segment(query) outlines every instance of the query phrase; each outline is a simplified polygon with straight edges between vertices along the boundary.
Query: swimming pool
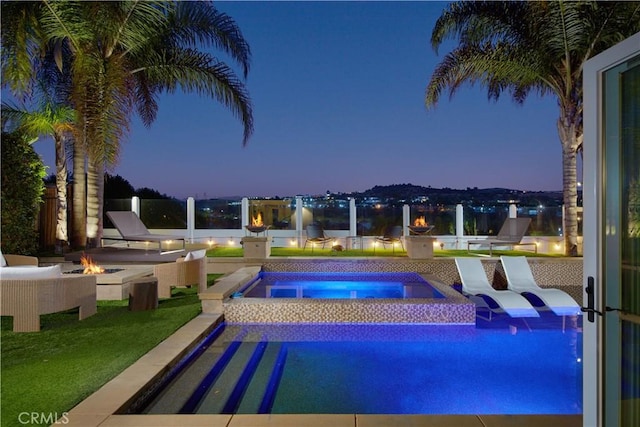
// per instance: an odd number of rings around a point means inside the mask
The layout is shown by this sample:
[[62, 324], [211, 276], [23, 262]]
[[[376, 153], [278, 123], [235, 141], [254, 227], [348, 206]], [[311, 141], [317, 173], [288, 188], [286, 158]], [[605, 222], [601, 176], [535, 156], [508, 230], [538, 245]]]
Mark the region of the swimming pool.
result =
[[578, 414], [582, 413], [581, 318], [573, 318], [568, 326], [558, 316], [545, 314], [539, 319], [513, 319], [498, 315], [490, 322], [480, 320], [477, 326], [393, 325], [253, 325], [223, 324], [210, 335], [207, 340], [150, 392], [145, 402], [138, 402], [131, 412], [154, 414], [165, 413], [212, 413], [453, 414]]
[[409, 272], [397, 273], [333, 272], [314, 273], [310, 272], [267, 272], [263, 271], [235, 295], [235, 297], [262, 298], [306, 298], [329, 299], [392, 298], [396, 299], [417, 298], [444, 298], [443, 294], [438, 291], [418, 274]]

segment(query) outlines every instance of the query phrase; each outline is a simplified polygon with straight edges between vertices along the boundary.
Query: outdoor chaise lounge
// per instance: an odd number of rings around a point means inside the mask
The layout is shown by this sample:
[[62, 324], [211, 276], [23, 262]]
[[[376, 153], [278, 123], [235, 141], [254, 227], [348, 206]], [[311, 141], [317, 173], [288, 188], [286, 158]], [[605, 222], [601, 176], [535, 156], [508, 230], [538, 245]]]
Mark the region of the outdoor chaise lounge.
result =
[[51, 267], [23, 266], [10, 266], [10, 260], [16, 256], [6, 255], [8, 267], [0, 267], [0, 316], [13, 316], [13, 332], [35, 332], [40, 330], [40, 315], [47, 314], [79, 308], [79, 320], [84, 319], [96, 313], [96, 277], [92, 275], [78, 276], [63, 276], [59, 264]]
[[505, 312], [512, 317], [539, 317], [539, 313], [536, 310], [524, 297], [517, 293], [509, 290], [496, 290], [488, 281], [487, 276], [480, 259], [474, 258], [456, 258], [455, 261], [462, 283], [462, 292], [478, 305], [497, 312]]
[[489, 246], [489, 255], [492, 255], [493, 246], [508, 246], [512, 248], [516, 246], [522, 246], [527, 245], [534, 246], [534, 252], [537, 253], [537, 244], [534, 242], [522, 242], [523, 237], [527, 230], [531, 222], [531, 218], [507, 218], [498, 233], [495, 237], [490, 237], [485, 239], [471, 240], [467, 241], [468, 251], [470, 251], [470, 245]]
[[539, 308], [545, 306], [556, 314], [561, 316], [568, 315], [576, 315], [581, 313], [580, 307], [577, 303], [570, 295], [563, 291], [558, 289], [542, 288], [537, 284], [535, 280], [526, 257], [520, 256], [501, 256], [501, 261], [508, 284], [508, 289], [521, 294], [531, 302], [534, 306]]
[[206, 291], [207, 287], [206, 258], [204, 249], [199, 251], [189, 252], [186, 257], [178, 259], [174, 262], [158, 264], [154, 266], [154, 275], [158, 281], [158, 298], [171, 298], [171, 289], [174, 287], [181, 287], [197, 285], [200, 293]]
[[185, 239], [177, 236], [168, 235], [152, 234], [142, 222], [135, 212], [129, 211], [111, 211], [106, 214], [118, 231], [122, 237], [121, 239], [110, 237], [105, 237], [104, 239], [113, 240], [123, 240], [129, 242], [157, 242], [159, 245], [159, 252], [162, 254], [171, 253], [177, 251], [163, 251], [162, 244], [163, 242], [175, 240], [182, 240], [183, 246], [180, 251], [185, 250]]

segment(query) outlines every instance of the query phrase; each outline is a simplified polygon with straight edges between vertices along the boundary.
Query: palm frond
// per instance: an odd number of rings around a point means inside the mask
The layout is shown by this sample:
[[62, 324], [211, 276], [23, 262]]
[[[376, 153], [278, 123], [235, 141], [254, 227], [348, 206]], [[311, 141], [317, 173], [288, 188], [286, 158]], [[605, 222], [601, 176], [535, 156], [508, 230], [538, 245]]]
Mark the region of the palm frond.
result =
[[18, 96], [24, 95], [29, 97], [35, 71], [37, 67], [35, 62], [42, 52], [42, 45], [39, 41], [40, 26], [38, 19], [40, 15], [40, 5], [35, 2], [4, 2], [2, 6], [1, 23], [2, 47], [2, 87], [9, 87], [14, 94]]
[[213, 47], [227, 54], [242, 67], [244, 77], [246, 78], [249, 71], [251, 54], [250, 48], [236, 22], [229, 16], [222, 12], [218, 11], [210, 1], [201, 1], [197, 2], [177, 2], [168, 15], [169, 27], [171, 32], [168, 36], [175, 45], [194, 48]]
[[437, 66], [427, 87], [425, 97], [425, 103], [428, 108], [435, 107], [444, 91], [448, 89], [450, 98], [465, 82], [473, 85], [477, 83], [485, 86], [488, 90], [488, 99], [498, 99], [501, 93], [505, 91], [511, 91], [513, 99], [517, 102], [522, 103], [530, 90], [535, 90], [542, 94], [546, 93], [549, 89], [544, 76], [540, 75], [538, 67], [534, 57], [524, 57], [509, 45], [494, 46], [487, 44], [483, 46], [460, 46], [445, 56], [442, 62]]
[[441, 43], [448, 39], [458, 39], [460, 43], [466, 45], [483, 44], [489, 41], [494, 42], [501, 40], [513, 43], [522, 38], [521, 32], [523, 28], [521, 23], [526, 22], [525, 18], [528, 13], [528, 2], [518, 2], [508, 1], [504, 2], [484, 1], [463, 1], [450, 3], [437, 20], [432, 31], [431, 42], [433, 49], [437, 52]]
[[192, 49], [175, 49], [153, 53], [157, 56], [146, 68], [137, 70], [136, 73], [144, 74], [145, 78], [151, 85], [172, 94], [178, 87], [184, 92], [207, 96], [219, 102], [231, 110], [234, 115], [242, 121], [244, 129], [243, 144], [245, 146], [253, 131], [253, 119], [251, 102], [243, 83], [236, 75], [230, 67], [209, 54]]

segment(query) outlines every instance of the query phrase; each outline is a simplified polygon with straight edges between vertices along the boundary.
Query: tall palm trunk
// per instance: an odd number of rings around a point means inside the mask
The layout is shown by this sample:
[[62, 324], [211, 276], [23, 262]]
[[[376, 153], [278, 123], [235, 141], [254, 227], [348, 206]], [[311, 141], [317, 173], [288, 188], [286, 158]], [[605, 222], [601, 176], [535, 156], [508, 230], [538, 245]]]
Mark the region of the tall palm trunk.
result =
[[85, 160], [86, 156], [83, 141], [76, 140], [74, 144], [73, 169], [74, 170], [73, 177], [74, 182], [73, 189], [73, 199], [72, 246], [77, 249], [85, 247], [86, 243], [86, 181]]
[[67, 219], [67, 171], [65, 141], [64, 137], [61, 132], [54, 132], [55, 149], [57, 201], [56, 206], [57, 213], [56, 230], [56, 239], [55, 252], [59, 254], [64, 252], [64, 247], [68, 244]]
[[88, 162], [87, 185], [87, 247], [93, 248], [101, 246], [100, 245], [102, 235], [103, 223], [102, 219], [103, 213], [104, 183], [104, 168], [103, 163], [99, 161], [95, 161], [90, 157]]
[[577, 154], [583, 138], [581, 131], [577, 131], [575, 124], [563, 119], [563, 115], [558, 121], [558, 132], [562, 144], [563, 172], [563, 188], [564, 218], [564, 233], [565, 255], [570, 256], [578, 256], [578, 232], [577, 187]]

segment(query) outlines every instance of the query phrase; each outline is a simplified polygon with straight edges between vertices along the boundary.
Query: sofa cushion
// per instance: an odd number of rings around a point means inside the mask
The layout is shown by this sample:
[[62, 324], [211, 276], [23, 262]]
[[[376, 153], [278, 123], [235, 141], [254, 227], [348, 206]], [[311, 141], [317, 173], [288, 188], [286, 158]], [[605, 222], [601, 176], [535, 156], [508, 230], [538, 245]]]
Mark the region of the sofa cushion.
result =
[[0, 272], [0, 279], [28, 280], [37, 279], [47, 279], [61, 277], [62, 273], [60, 264], [47, 267], [20, 266], [16, 267], [4, 267]]

